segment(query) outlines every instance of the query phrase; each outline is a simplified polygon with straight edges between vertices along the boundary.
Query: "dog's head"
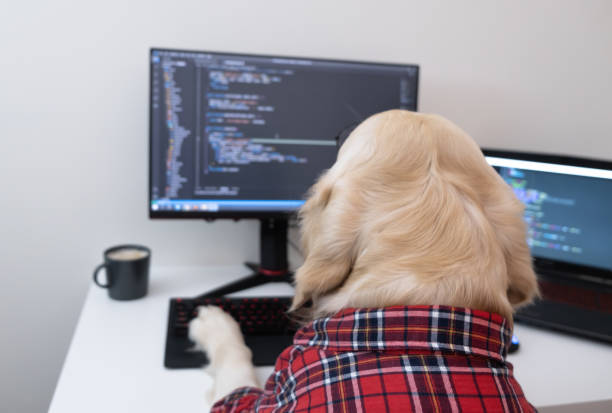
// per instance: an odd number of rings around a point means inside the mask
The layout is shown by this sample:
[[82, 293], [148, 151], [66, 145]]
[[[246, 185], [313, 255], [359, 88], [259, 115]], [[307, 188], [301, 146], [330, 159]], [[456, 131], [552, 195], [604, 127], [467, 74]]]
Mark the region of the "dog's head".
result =
[[376, 307], [394, 305], [450, 305], [474, 308], [499, 313], [511, 321], [513, 309], [532, 300], [538, 292], [526, 238], [526, 228], [522, 217], [523, 207], [509, 187], [487, 163], [475, 142], [457, 126], [442, 117], [399, 110], [394, 110], [372, 115], [354, 130], [340, 149], [336, 162], [311, 189], [309, 198], [301, 210], [302, 240], [305, 261], [296, 274], [296, 293], [292, 307], [293, 311], [312, 300], [309, 318], [330, 314], [347, 307]]

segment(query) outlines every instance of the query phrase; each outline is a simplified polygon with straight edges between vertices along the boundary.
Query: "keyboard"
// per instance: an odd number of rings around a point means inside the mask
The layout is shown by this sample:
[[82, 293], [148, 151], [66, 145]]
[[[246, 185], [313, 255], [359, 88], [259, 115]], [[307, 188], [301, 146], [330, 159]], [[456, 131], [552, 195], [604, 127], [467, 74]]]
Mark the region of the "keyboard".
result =
[[254, 366], [274, 365], [277, 357], [284, 349], [292, 344], [292, 340], [297, 327], [285, 314], [291, 303], [292, 297], [263, 297], [231, 298], [223, 297], [221, 298], [172, 298], [170, 301], [164, 365], [168, 368], [197, 368], [209, 364], [205, 352], [193, 350], [194, 344], [188, 337], [188, 327], [190, 320], [196, 316], [197, 306], [208, 305], [215, 305], [227, 312], [239, 323], [247, 346], [252, 350]]

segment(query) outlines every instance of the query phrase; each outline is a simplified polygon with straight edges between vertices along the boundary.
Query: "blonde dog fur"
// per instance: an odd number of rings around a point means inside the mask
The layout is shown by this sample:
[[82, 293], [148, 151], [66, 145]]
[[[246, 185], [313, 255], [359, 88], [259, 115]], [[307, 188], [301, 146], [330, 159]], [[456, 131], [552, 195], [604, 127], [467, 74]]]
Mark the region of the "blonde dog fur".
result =
[[[512, 310], [531, 301], [539, 293], [526, 240], [526, 228], [522, 217], [523, 207], [508, 186], [488, 164], [475, 142], [457, 126], [440, 116], [397, 110], [392, 110], [371, 116], [354, 130], [340, 149], [336, 163], [317, 180], [300, 212], [304, 263], [296, 272], [293, 312], [312, 302], [306, 313], [307, 320], [335, 313], [343, 308], [383, 307], [393, 305], [446, 305], [473, 308], [501, 314], [512, 324]], [[245, 347], [239, 331], [234, 326], [232, 337], [211, 332], [191, 335], [205, 349], [216, 347], [210, 341], [225, 340], [219, 347], [227, 351], [228, 346]], [[224, 366], [224, 370], [215, 369], [215, 375], [234, 375], [231, 366]], [[209, 353], [214, 363], [222, 355], [214, 350]], [[226, 388], [214, 398], [225, 396]]]

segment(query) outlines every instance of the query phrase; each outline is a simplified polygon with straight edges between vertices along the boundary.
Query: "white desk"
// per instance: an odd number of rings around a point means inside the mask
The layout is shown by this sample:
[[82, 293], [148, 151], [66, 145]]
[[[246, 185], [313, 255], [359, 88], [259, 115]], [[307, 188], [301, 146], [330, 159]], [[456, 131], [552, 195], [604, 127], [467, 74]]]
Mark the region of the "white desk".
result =
[[[156, 268], [152, 269], [150, 293], [143, 299], [125, 302], [114, 301], [108, 298], [106, 291], [91, 285], [50, 407], [50, 413], [143, 412], [149, 413], [174, 411], [205, 412], [210, 408], [205, 402], [204, 393], [211, 380], [199, 369], [168, 370], [163, 367], [163, 362], [169, 298], [177, 296], [193, 296], [246, 274], [248, 270], [240, 266], [198, 268], [188, 267]], [[537, 407], [612, 399], [612, 346], [536, 329], [518, 324], [515, 330], [521, 341], [521, 350], [508, 358], [515, 366], [515, 374], [529, 400]], [[250, 290], [240, 295], [292, 295], [292, 288], [285, 284], [270, 284]], [[263, 384], [273, 367], [258, 368], [258, 374]], [[612, 401], [606, 405], [612, 412]]]

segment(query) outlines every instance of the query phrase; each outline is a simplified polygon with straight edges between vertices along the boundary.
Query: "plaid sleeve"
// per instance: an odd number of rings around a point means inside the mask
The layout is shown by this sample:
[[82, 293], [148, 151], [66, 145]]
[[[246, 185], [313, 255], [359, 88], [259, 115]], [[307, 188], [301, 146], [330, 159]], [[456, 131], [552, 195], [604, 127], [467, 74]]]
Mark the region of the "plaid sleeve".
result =
[[227, 413], [250, 412], [255, 411], [255, 405], [259, 399], [263, 396], [264, 391], [260, 389], [252, 387], [245, 387], [237, 389], [224, 398], [216, 402], [211, 409], [211, 413]]
[[288, 366], [290, 362], [290, 353], [294, 347], [287, 347], [276, 360], [274, 371], [266, 383], [265, 390], [253, 387], [243, 387], [235, 390], [227, 396], [215, 403], [211, 409], [211, 413], [234, 413], [245, 412], [266, 411], [266, 408], [259, 408], [263, 406], [267, 407], [276, 403], [275, 392], [279, 390], [283, 386], [285, 377], [284, 371]]

